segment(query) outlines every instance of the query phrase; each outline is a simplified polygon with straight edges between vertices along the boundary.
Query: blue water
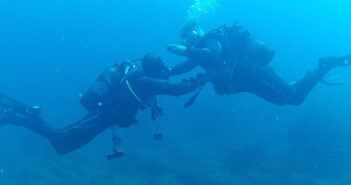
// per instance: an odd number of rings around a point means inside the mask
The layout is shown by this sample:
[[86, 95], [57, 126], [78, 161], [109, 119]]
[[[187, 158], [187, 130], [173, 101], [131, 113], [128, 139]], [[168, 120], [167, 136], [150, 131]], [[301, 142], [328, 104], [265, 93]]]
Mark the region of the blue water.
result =
[[[351, 181], [351, 113], [349, 107], [351, 103], [351, 84], [331, 88], [320, 83], [301, 106], [276, 106], [252, 95], [243, 93], [229, 96], [217, 96], [210, 85], [206, 86], [194, 106], [185, 110], [182, 105], [188, 99], [189, 95], [180, 98], [160, 97], [160, 102], [166, 114], [158, 120], [165, 138], [159, 142], [152, 140], [154, 125], [146, 111], [138, 114], [139, 126], [117, 130], [123, 141], [122, 146], [128, 154], [122, 158], [108, 162], [105, 157], [111, 150], [111, 134], [108, 130], [86, 146], [65, 156], [58, 156], [45, 139], [23, 128], [8, 126], [0, 128], [0, 185], [105, 185], [110, 184], [133, 185], [349, 185]], [[188, 0], [167, 1], [161, 0], [142, 1], [138, 0], [119, 1], [105, 0], [98, 1], [86, 0], [48, 0], [1, 0], [0, 5], [0, 91], [25, 103], [41, 106], [43, 118], [55, 128], [60, 128], [77, 120], [87, 112], [79, 105], [79, 96], [107, 66], [123, 60], [139, 58], [148, 52], [158, 52], [168, 65], [174, 65], [186, 59], [168, 54], [166, 44], [179, 43], [179, 30], [188, 17], [194, 1]], [[211, 1], [198, 1], [205, 10], [190, 12], [207, 31], [221, 24], [232, 24], [236, 21], [253, 32], [278, 53], [270, 65], [288, 82], [301, 78], [307, 71], [316, 68], [318, 57], [350, 53], [351, 34], [350, 11], [351, 2], [346, 0], [302, 1], [219, 0], [216, 4]], [[350, 67], [331, 71], [351, 80]]]

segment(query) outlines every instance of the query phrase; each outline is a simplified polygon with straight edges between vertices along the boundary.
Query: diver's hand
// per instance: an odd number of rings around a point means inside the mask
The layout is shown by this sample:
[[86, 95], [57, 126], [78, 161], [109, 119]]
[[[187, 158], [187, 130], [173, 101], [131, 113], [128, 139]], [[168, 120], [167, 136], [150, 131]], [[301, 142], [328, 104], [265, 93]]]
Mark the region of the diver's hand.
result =
[[168, 51], [176, 55], [180, 56], [184, 56], [186, 55], [187, 47], [182, 45], [181, 45], [171, 44], [173, 45], [168, 45]]
[[211, 68], [207, 70], [206, 71], [204, 75], [207, 81], [211, 81], [212, 80], [216, 77], [218, 72], [217, 69], [213, 68]]
[[203, 85], [204, 84], [208, 81], [204, 73], [197, 73], [196, 78], [199, 84]]
[[183, 83], [187, 83], [189, 85], [193, 87], [200, 87], [204, 85], [204, 84], [208, 82], [206, 79], [205, 75], [203, 73], [199, 73], [194, 77], [192, 77], [188, 79], [183, 79], [182, 81]]
[[198, 86], [202, 86], [211, 80], [212, 78], [210, 76], [209, 77], [207, 73], [197, 73], [196, 77], [192, 79], [195, 80]]

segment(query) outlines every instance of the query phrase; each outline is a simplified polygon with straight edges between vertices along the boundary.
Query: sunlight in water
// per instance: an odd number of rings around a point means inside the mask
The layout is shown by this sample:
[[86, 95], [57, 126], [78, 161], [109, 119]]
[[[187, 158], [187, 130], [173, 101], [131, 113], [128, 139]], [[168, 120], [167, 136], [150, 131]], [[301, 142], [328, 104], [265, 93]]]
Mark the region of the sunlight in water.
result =
[[190, 19], [194, 19], [204, 15], [215, 11], [219, 6], [219, 0], [193, 0], [193, 2], [191, 6], [188, 11], [188, 18]]

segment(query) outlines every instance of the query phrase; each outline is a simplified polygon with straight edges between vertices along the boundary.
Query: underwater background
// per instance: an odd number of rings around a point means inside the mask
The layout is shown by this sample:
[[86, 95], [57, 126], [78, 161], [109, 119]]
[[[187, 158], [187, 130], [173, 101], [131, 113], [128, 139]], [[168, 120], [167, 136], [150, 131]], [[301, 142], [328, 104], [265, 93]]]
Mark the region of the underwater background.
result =
[[[164, 137], [163, 141], [154, 141], [152, 135], [156, 123], [150, 120], [149, 111], [138, 113], [139, 125], [117, 130], [123, 141], [121, 146], [128, 154], [117, 160], [107, 161], [106, 156], [112, 149], [111, 132], [106, 131], [86, 146], [65, 156], [57, 155], [45, 139], [23, 128], [8, 126], [0, 127], [0, 185], [104, 185], [111, 184], [134, 185], [351, 185], [351, 84], [347, 83], [341, 86], [332, 87], [319, 84], [301, 106], [275, 106], [251, 94], [242, 93], [229, 96], [217, 96], [211, 85], [207, 85], [195, 104], [186, 110], [182, 106], [192, 94], [177, 98], [165, 96], [158, 99], [166, 114], [156, 121], [161, 127]], [[158, 52], [169, 66], [186, 60], [167, 53], [166, 44], [180, 43], [180, 27], [190, 18], [196, 19], [208, 31], [222, 24], [230, 25], [237, 21], [264, 41], [277, 52], [270, 65], [287, 81], [299, 79], [309, 70], [316, 68], [319, 57], [340, 54], [349, 54], [351, 39], [351, 1], [343, 0], [306, 1], [250, 0], [155, 0], [101, 1], [83, 0], [0, 0], [0, 91], [16, 99], [42, 108], [41, 116], [53, 127], [61, 128], [81, 118], [86, 112], [79, 104], [79, 97], [106, 67], [127, 59], [136, 59], [149, 52]], [[350, 68], [331, 71], [351, 80]], [[170, 79], [175, 82], [196, 72]]]

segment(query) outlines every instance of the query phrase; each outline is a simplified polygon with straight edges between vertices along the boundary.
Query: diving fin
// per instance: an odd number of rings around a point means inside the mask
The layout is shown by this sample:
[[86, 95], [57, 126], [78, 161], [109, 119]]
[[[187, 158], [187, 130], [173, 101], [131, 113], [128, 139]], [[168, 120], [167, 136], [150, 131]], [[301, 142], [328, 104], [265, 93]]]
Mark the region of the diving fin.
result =
[[332, 86], [337, 86], [342, 85], [348, 82], [347, 81], [347, 80], [340, 76], [341, 75], [332, 74], [328, 74], [324, 76], [321, 80], [321, 82], [327, 85]]
[[19, 125], [27, 121], [32, 118], [37, 117], [40, 113], [40, 107], [38, 106], [30, 106], [23, 103], [17, 101], [1, 93], [0, 94], [0, 126], [8, 124], [14, 124]]
[[16, 113], [17, 114], [21, 114], [24, 116], [36, 116], [40, 114], [40, 107], [38, 106], [30, 106], [15, 100], [1, 93], [0, 94], [0, 110], [2, 109], [6, 111], [6, 110], [10, 110]]

